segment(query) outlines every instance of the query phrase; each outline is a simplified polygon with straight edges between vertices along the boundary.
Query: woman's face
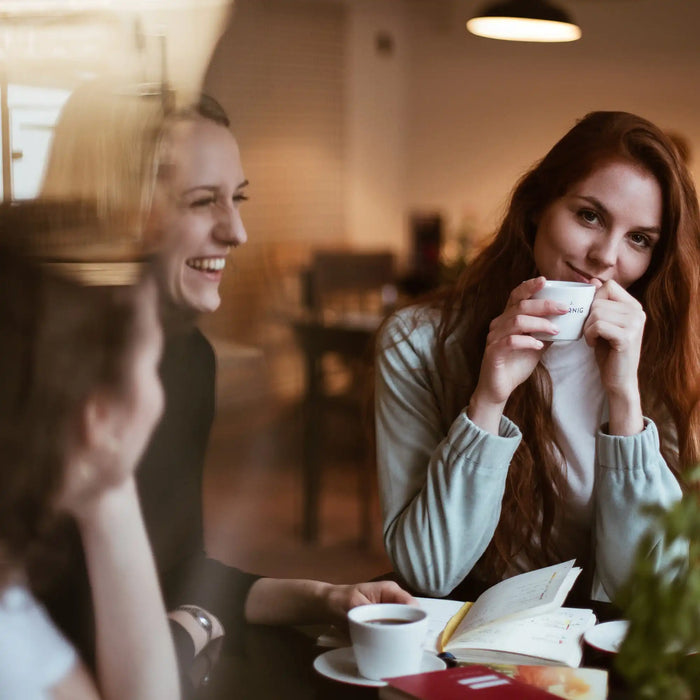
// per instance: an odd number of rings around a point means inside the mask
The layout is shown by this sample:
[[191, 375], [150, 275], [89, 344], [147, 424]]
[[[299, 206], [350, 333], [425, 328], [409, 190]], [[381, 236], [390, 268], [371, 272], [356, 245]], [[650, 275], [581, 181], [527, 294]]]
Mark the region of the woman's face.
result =
[[185, 311], [201, 313], [215, 311], [220, 303], [219, 286], [230, 249], [246, 242], [247, 236], [239, 212], [240, 203], [246, 199], [245, 188], [248, 183], [244, 176], [237, 144], [227, 128], [205, 119], [176, 122], [167, 133], [164, 159], [159, 170], [148, 226], [149, 236], [154, 239], [159, 251], [156, 267], [161, 291], [166, 301]]
[[612, 279], [626, 289], [645, 273], [651, 261], [654, 249], [660, 237], [662, 217], [662, 193], [659, 183], [653, 175], [638, 165], [622, 160], [613, 160], [602, 165], [547, 207], [538, 221], [534, 244], [534, 257], [538, 272], [549, 279], [582, 282], [590, 282], [594, 277], [603, 282]]

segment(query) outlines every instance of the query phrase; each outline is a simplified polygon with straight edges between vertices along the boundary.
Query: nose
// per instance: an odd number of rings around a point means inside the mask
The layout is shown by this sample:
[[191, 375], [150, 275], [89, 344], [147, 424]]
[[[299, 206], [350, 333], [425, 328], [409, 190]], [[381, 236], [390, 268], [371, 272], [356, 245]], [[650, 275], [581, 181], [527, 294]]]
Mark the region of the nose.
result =
[[247, 239], [247, 233], [243, 223], [242, 218], [238, 209], [233, 203], [229, 203], [226, 207], [221, 207], [213, 232], [214, 238], [218, 241], [227, 245], [235, 247], [246, 243]]
[[587, 257], [591, 261], [600, 269], [612, 267], [616, 264], [620, 242], [619, 237], [614, 235], [603, 235], [591, 242]]

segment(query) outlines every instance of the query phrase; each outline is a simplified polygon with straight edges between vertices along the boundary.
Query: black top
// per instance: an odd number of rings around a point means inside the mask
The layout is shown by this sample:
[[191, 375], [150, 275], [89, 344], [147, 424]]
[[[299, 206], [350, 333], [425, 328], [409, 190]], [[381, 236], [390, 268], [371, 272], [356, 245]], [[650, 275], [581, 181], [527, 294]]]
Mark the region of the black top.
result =
[[[181, 604], [193, 604], [204, 608], [219, 618], [225, 629], [227, 645], [238, 643], [242, 636], [245, 602], [249, 589], [258, 577], [244, 572], [207, 557], [204, 548], [202, 505], [202, 485], [204, 457], [214, 416], [216, 361], [212, 346], [198, 329], [167, 339], [160, 368], [165, 395], [164, 414], [138, 467], [137, 480], [143, 513], [163, 591], [166, 609], [171, 610]], [[52, 584], [50, 590], [39, 594], [57, 623], [78, 648], [86, 662], [92, 664], [94, 659], [94, 627], [89, 585], [82, 551], [76, 528], [70, 524], [64, 538], [68, 554], [65, 568]], [[177, 624], [172, 623], [183, 672], [191, 660], [192, 648], [181, 643], [182, 635], [177, 634]]]

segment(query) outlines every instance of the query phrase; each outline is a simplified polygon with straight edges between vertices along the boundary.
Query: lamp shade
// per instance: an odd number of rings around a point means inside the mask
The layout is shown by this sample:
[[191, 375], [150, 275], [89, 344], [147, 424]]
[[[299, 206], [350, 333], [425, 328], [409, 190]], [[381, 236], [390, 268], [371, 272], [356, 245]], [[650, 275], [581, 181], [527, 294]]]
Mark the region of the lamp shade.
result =
[[488, 5], [479, 13], [467, 21], [466, 25], [468, 30], [475, 35], [490, 38], [514, 41], [545, 42], [564, 42], [575, 41], [581, 37], [581, 30], [566, 12], [544, 0], [506, 0]]

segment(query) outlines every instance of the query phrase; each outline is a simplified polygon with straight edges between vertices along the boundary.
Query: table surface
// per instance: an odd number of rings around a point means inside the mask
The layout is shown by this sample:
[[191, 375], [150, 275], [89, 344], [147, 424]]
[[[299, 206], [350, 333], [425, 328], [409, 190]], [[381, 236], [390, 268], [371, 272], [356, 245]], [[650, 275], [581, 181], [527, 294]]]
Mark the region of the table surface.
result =
[[[221, 659], [209, 685], [198, 693], [196, 700], [228, 700], [233, 697], [260, 700], [271, 700], [281, 698], [288, 700], [377, 700], [379, 689], [339, 683], [319, 675], [313, 668], [314, 657], [326, 650], [315, 646], [315, 636], [293, 628], [250, 626], [246, 630], [240, 655], [227, 655]], [[609, 671], [609, 700], [630, 700], [632, 696], [624, 687], [624, 683], [611, 666], [612, 657], [585, 646], [583, 666], [603, 668]], [[610, 619], [611, 608], [593, 605], [600, 621]]]

